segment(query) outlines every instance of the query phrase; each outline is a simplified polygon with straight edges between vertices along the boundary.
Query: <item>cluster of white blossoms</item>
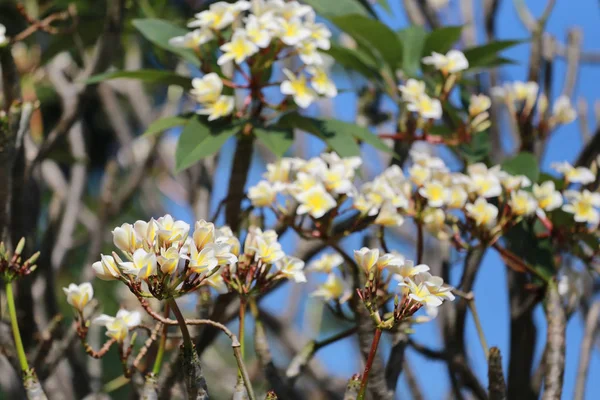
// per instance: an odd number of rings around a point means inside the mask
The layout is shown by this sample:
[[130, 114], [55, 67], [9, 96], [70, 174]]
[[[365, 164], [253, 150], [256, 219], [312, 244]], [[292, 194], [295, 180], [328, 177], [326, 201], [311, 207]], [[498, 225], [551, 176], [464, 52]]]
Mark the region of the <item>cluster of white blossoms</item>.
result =
[[269, 207], [274, 205], [279, 194], [283, 195], [288, 199], [294, 199], [297, 203], [296, 214], [301, 215], [307, 214], [316, 219], [320, 218], [341, 204], [348, 197], [355, 195], [356, 189], [353, 183], [356, 170], [363, 163], [359, 157], [340, 158], [336, 153], [325, 153], [320, 156], [307, 160], [296, 158], [282, 158], [278, 162], [267, 165], [267, 171], [264, 175], [265, 179], [249, 189], [248, 196], [255, 207]]
[[[530, 115], [536, 107], [540, 120], [544, 120], [550, 102], [544, 93], [539, 94], [539, 87], [538, 83], [531, 81], [527, 82], [515, 81], [496, 87], [492, 88], [492, 95], [497, 98], [503, 101], [510, 111], [515, 114], [518, 109], [522, 115]], [[577, 113], [572, 104], [568, 96], [561, 95], [554, 101], [550, 115], [547, 122], [549, 128], [551, 129], [558, 125], [571, 123], [576, 119]]]
[[[600, 222], [600, 215], [599, 211], [600, 205], [600, 193], [590, 192], [588, 189], [578, 190], [569, 189], [564, 191], [563, 195], [567, 203], [562, 206], [562, 210], [573, 215], [574, 221], [597, 226]], [[567, 162], [561, 162], [559, 163], [553, 163], [552, 166], [555, 170], [562, 174], [567, 187], [571, 184], [587, 185], [595, 181], [597, 176], [588, 168], [584, 167], [575, 167]], [[546, 182], [546, 184], [550, 183], [554, 186], [554, 182]]]
[[[258, 58], [270, 57], [270, 62], [283, 60], [296, 55], [302, 63], [297, 73], [284, 69], [285, 78], [280, 84], [281, 92], [285, 95], [290, 95], [299, 107], [306, 108], [320, 96], [333, 97], [337, 96], [337, 90], [327, 71], [326, 60], [321, 51], [329, 49], [331, 33], [325, 24], [316, 22], [316, 14], [312, 7], [294, 1], [272, 0], [242, 0], [231, 3], [221, 1], [211, 4], [209, 9], [195, 15], [195, 19], [187, 25], [194, 30], [184, 36], [171, 38], [170, 45], [198, 50], [200, 46], [215, 41], [219, 44], [220, 53], [216, 64], [221, 65], [233, 62], [238, 66], [245, 63], [252, 67]], [[194, 79], [192, 94], [203, 107], [199, 113], [208, 115], [211, 120], [231, 114], [234, 109], [234, 98], [222, 94], [223, 83], [216, 73], [210, 73], [200, 79]]]

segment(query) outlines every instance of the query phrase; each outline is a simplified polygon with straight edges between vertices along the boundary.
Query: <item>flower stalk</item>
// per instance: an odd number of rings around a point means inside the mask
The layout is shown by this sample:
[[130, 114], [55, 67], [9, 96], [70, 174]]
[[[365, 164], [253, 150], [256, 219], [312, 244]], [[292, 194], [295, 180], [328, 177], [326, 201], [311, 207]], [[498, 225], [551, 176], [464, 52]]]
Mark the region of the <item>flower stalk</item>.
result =
[[12, 285], [11, 281], [5, 283], [5, 291], [7, 299], [7, 304], [10, 318], [11, 322], [11, 326], [20, 366], [24, 374], [30, 370], [27, 359], [24, 349], [22, 340], [18, 324], [17, 316]]
[[378, 327], [375, 332], [370, 351], [364, 371], [362, 376], [360, 388], [357, 400], [364, 400], [366, 395], [366, 391], [368, 383], [369, 375], [378, 347], [382, 332]]

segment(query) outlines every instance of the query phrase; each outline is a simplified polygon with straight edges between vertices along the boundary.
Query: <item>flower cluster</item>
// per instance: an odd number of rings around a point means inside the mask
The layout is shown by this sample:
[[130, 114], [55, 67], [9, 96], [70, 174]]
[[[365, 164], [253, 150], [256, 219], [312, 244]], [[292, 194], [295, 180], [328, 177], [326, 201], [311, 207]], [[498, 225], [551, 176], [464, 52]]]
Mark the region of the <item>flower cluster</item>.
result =
[[25, 238], [22, 238], [17, 244], [12, 255], [3, 242], [0, 242], [0, 279], [6, 282], [10, 282], [19, 277], [28, 275], [37, 268], [36, 262], [39, 257], [40, 253], [36, 252], [26, 260], [23, 260], [22, 253], [25, 247]]
[[[218, 2], [211, 4], [208, 10], [198, 13], [188, 26], [194, 30], [184, 36], [171, 38], [170, 44], [179, 47], [191, 48], [198, 52], [215, 44], [219, 47], [218, 66], [234, 63], [248, 81], [246, 88], [258, 89], [271, 84], [263, 75], [264, 70], [269, 70], [274, 63], [294, 56], [298, 57], [302, 64], [295, 73], [284, 68], [285, 79], [279, 83], [282, 94], [291, 96], [299, 107], [306, 108], [320, 96], [333, 97], [337, 96], [337, 88], [328, 76], [325, 59], [321, 51], [329, 49], [331, 33], [325, 24], [316, 22], [316, 15], [312, 7], [293, 1], [286, 2], [282, 0], [242, 0], [234, 3]], [[216, 72], [209, 72], [202, 78], [193, 79], [192, 96], [203, 106], [199, 113], [209, 115], [210, 121], [229, 115], [234, 111], [234, 100], [233, 96], [223, 94], [223, 81]], [[253, 78], [249, 78], [240, 66], [246, 63]], [[257, 83], [255, 76], [262, 75]]]

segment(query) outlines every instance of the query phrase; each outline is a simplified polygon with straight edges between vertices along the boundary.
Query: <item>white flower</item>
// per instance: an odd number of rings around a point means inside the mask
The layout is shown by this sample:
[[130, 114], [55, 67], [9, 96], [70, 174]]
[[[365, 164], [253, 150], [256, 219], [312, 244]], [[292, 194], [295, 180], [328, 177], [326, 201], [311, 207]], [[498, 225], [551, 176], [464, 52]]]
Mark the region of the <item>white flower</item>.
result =
[[371, 249], [364, 247], [359, 250], [354, 250], [354, 256], [355, 260], [360, 268], [361, 268], [368, 274], [370, 273], [372, 268], [376, 265], [379, 258], [379, 249]]
[[451, 187], [449, 197], [447, 203], [448, 208], [454, 208], [458, 209], [462, 208], [465, 204], [467, 200], [468, 196], [467, 192], [460, 186], [455, 185]]
[[161, 271], [165, 274], [172, 274], [176, 272], [179, 263], [180, 257], [179, 251], [177, 247], [171, 247], [167, 249], [161, 248], [160, 252], [160, 256], [157, 257], [157, 261], [161, 268]]
[[201, 115], [209, 115], [208, 120], [211, 121], [227, 116], [233, 113], [235, 105], [235, 98], [232, 96], [221, 95], [214, 103], [206, 104], [204, 108], [196, 112]]
[[143, 249], [138, 249], [133, 253], [132, 262], [122, 262], [121, 267], [125, 273], [137, 276], [140, 279], [146, 280], [150, 276], [156, 274], [156, 265], [157, 261], [154, 252], [147, 252]]
[[407, 104], [407, 109], [410, 111], [417, 112], [421, 117], [431, 119], [440, 119], [442, 116], [442, 107], [440, 102], [438, 99], [432, 98], [426, 95], [422, 95], [413, 102]]
[[319, 259], [311, 263], [308, 270], [313, 271], [331, 273], [334, 269], [340, 266], [344, 261], [342, 256], [337, 253], [330, 254], [326, 254], [322, 255]]
[[300, 108], [307, 108], [316, 98], [316, 93], [308, 84], [306, 76], [302, 74], [296, 76], [288, 69], [282, 70], [288, 79], [283, 81], [280, 86], [281, 93], [293, 96], [294, 101]]
[[311, 31], [307, 29], [301, 20], [296, 18], [288, 20], [282, 19], [279, 20], [279, 24], [280, 28], [279, 36], [282, 42], [289, 46], [295, 46], [311, 36]]
[[444, 240], [449, 237], [448, 232], [448, 228], [445, 223], [446, 219], [446, 215], [443, 209], [435, 208], [426, 208], [423, 212], [423, 220], [426, 229], [440, 240]]
[[304, 17], [313, 12], [313, 8], [307, 5], [301, 4], [297, 1], [293, 1], [283, 2], [280, 0], [275, 0], [272, 2], [278, 4], [277, 6], [279, 14], [286, 20], [293, 20], [298, 19]]
[[393, 272], [396, 276], [399, 281], [403, 281], [407, 278], [412, 278], [416, 276], [416, 275], [420, 273], [429, 271], [430, 267], [424, 264], [414, 265], [413, 261], [407, 260], [405, 262], [389, 271]]
[[395, 206], [390, 202], [385, 202], [380, 209], [378, 214], [374, 222], [375, 224], [385, 226], [400, 226], [404, 223], [404, 219], [402, 215], [398, 212]]
[[273, 204], [279, 191], [283, 189], [280, 183], [275, 183], [273, 184], [266, 180], [262, 180], [256, 185], [252, 187], [248, 190], [248, 196], [253, 206], [258, 207], [267, 207]]
[[223, 294], [228, 293], [229, 290], [223, 278], [220, 274], [211, 274], [205, 281], [208, 285], [215, 289], [219, 294]]
[[465, 70], [469, 67], [468, 61], [462, 52], [457, 50], [451, 50], [445, 55], [435, 52], [433, 52], [431, 56], [424, 57], [422, 61], [425, 65], [433, 65], [436, 69], [441, 71], [445, 74], [452, 73], [456, 73]]
[[409, 153], [414, 163], [427, 168], [432, 169], [443, 170], [447, 168], [444, 162], [441, 158], [433, 156], [425, 152], [412, 149]]
[[164, 243], [184, 242], [187, 237], [189, 232], [190, 226], [186, 222], [179, 220], [174, 220], [172, 216], [168, 214], [157, 219], [156, 221], [158, 229], [157, 232], [159, 239]]
[[436, 208], [441, 207], [448, 201], [450, 194], [449, 190], [440, 182], [436, 181], [432, 181], [425, 183], [425, 185], [419, 189], [419, 194], [427, 199], [428, 206]]
[[199, 274], [211, 271], [217, 267], [219, 263], [216, 257], [214, 245], [213, 243], [209, 243], [199, 251], [193, 244], [190, 248], [189, 263], [189, 268], [194, 272]]
[[432, 293], [428, 290], [428, 286], [424, 283], [416, 284], [411, 278], [407, 278], [402, 282], [399, 285], [407, 288], [408, 293], [408, 297], [417, 303], [431, 307], [436, 307], [440, 306], [443, 302], [442, 298]]
[[116, 227], [112, 232], [113, 236], [113, 242], [115, 246], [124, 252], [129, 253], [133, 253], [139, 248], [141, 244], [132, 225], [127, 223], [123, 223], [120, 227]]
[[310, 32], [309, 40], [313, 41], [319, 49], [325, 50], [329, 50], [331, 46], [330, 40], [331, 36], [331, 32], [324, 23], [316, 23], [312, 21], [306, 21], [305, 26]]
[[214, 103], [218, 100], [222, 93], [223, 83], [218, 74], [213, 72], [205, 75], [201, 78], [194, 78], [192, 81], [192, 89], [190, 92], [197, 102], [202, 103]]
[[414, 102], [418, 100], [421, 96], [425, 95], [425, 82], [410, 78], [406, 81], [405, 85], [400, 85], [399, 88], [403, 100], [409, 102]]
[[290, 178], [290, 173], [292, 169], [293, 164], [290, 158], [283, 158], [275, 163], [271, 163], [267, 164], [267, 172], [263, 175], [268, 181], [272, 183], [279, 182], [284, 183], [288, 183]]
[[538, 206], [545, 211], [551, 211], [556, 209], [563, 204], [563, 199], [561, 193], [555, 189], [555, 185], [553, 181], [547, 181], [539, 185], [534, 183], [533, 190], [533, 194], [538, 203]]
[[335, 97], [338, 93], [337, 88], [333, 81], [329, 77], [326, 70], [320, 67], [309, 66], [307, 69], [307, 72], [312, 75], [310, 80], [312, 88], [319, 94], [331, 98]]
[[238, 238], [236, 237], [228, 226], [223, 226], [216, 231], [216, 243], [227, 245], [228, 247], [227, 249], [223, 247], [217, 249], [216, 254], [218, 259], [221, 264], [233, 264], [237, 262], [237, 258], [240, 252], [240, 243]]
[[532, 103], [537, 96], [539, 89], [539, 85], [535, 82], [529, 82], [515, 81], [512, 86], [512, 89], [511, 93], [517, 101], [524, 101], [527, 103]]
[[354, 188], [351, 179], [355, 172], [342, 163], [338, 163], [319, 171], [318, 175], [322, 180], [327, 190], [339, 194], [348, 194]]
[[511, 208], [513, 213], [519, 216], [527, 216], [532, 214], [536, 211], [537, 203], [533, 197], [530, 193], [522, 190], [521, 190], [511, 192], [511, 196], [509, 202]]
[[142, 243], [142, 248], [149, 249], [154, 247], [158, 226], [155, 219], [151, 218], [148, 222], [140, 220], [136, 221], [133, 226], [136, 233], [137, 237]]
[[224, 44], [219, 48], [224, 52], [219, 58], [217, 62], [218, 65], [222, 65], [234, 60], [236, 64], [241, 64], [249, 57], [258, 52], [259, 48], [248, 36], [244, 30], [236, 28], [230, 42]]
[[498, 197], [502, 192], [502, 187], [500, 181], [497, 176], [491, 173], [470, 173], [470, 182], [469, 189], [479, 195], [485, 198]]
[[285, 277], [294, 281], [297, 283], [305, 283], [307, 280], [305, 275], [303, 271], [305, 262], [295, 257], [285, 256], [277, 265], [279, 272], [285, 276]]
[[409, 170], [409, 175], [410, 179], [415, 185], [420, 186], [424, 185], [429, 179], [431, 175], [431, 170], [427, 167], [425, 167], [419, 164], [413, 164]]
[[106, 280], [115, 280], [119, 278], [121, 274], [113, 257], [109, 256], [101, 255], [101, 261], [94, 262], [92, 265], [96, 275], [99, 279]]
[[560, 162], [552, 163], [551, 167], [557, 171], [563, 174], [565, 178], [568, 182], [575, 183], [587, 184], [595, 181], [595, 176], [593, 172], [589, 169], [585, 167], [573, 167], [569, 162], [563, 161], [565, 162]]
[[320, 65], [324, 63], [322, 55], [319, 51], [317, 46], [314, 42], [305, 40], [296, 45], [297, 52], [299, 57], [304, 64], [309, 65]]
[[197, 29], [190, 32], [183, 36], [174, 37], [169, 40], [169, 45], [175, 47], [196, 49], [202, 45], [209, 42], [215, 38], [214, 33], [209, 29]]
[[552, 114], [553, 122], [560, 124], [567, 124], [575, 120], [577, 116], [576, 112], [572, 105], [568, 96], [562, 95], [557, 98], [553, 105]]
[[387, 269], [393, 272], [398, 268], [405, 264], [405, 257], [395, 252], [387, 253], [379, 257], [376, 264], [380, 270], [388, 268]]
[[255, 259], [264, 263], [268, 264], [272, 264], [277, 262], [281, 260], [285, 257], [285, 253], [282, 251], [281, 244], [275, 241], [267, 241], [263, 236], [257, 236], [254, 240], [254, 247], [251, 249], [255, 251]]
[[130, 328], [140, 325], [141, 321], [141, 317], [140, 313], [136, 311], [132, 312], [122, 309], [117, 312], [116, 317], [112, 317], [108, 315], [103, 314], [93, 320], [93, 323], [98, 325], [105, 326], [107, 330], [106, 335], [121, 343], [126, 339]]
[[584, 223], [597, 224], [600, 220], [600, 214], [596, 208], [600, 206], [600, 194], [591, 192], [585, 189], [581, 192], [570, 190], [564, 193], [565, 197], [570, 202], [562, 207], [565, 212], [572, 213], [575, 221]]
[[475, 222], [477, 226], [481, 226], [488, 227], [492, 226], [496, 223], [496, 219], [498, 214], [498, 210], [496, 206], [487, 202], [485, 198], [480, 197], [473, 203], [469, 203], [465, 205], [465, 208], [469, 217], [471, 217]]
[[[209, 9], [195, 15], [196, 19], [187, 25], [191, 28], [200, 27], [204, 27], [216, 30], [221, 30], [232, 24], [239, 13], [244, 6], [237, 6], [221, 1], [211, 5]], [[240, 2], [240, 5], [247, 4], [247, 2]]]
[[251, 14], [246, 18], [245, 30], [248, 37], [254, 44], [260, 48], [267, 48], [271, 42], [273, 30], [277, 27], [276, 23], [272, 19], [272, 14], [265, 15], [258, 19], [255, 15]]
[[444, 285], [444, 281], [442, 277], [432, 275], [428, 272], [421, 272], [415, 276], [415, 281], [418, 283], [423, 283], [428, 289], [430, 293], [439, 297], [445, 299], [452, 301], [455, 299], [455, 296], [451, 293], [452, 287]]
[[320, 218], [333, 208], [337, 206], [337, 203], [333, 197], [327, 192], [323, 186], [319, 185], [315, 185], [311, 189], [296, 196], [296, 198], [300, 203], [297, 212], [298, 215], [309, 214], [314, 218]]
[[2, 24], [0, 24], [0, 46], [3, 46], [7, 44], [8, 43], [8, 39], [5, 34], [6, 34], [6, 27]]
[[91, 283], [86, 282], [79, 285], [72, 283], [66, 288], [63, 288], [63, 291], [67, 297], [67, 302], [74, 308], [80, 312], [82, 312], [86, 305], [92, 300], [94, 292]]
[[201, 219], [195, 223], [195, 227], [193, 235], [193, 241], [196, 248], [199, 252], [201, 250], [207, 245], [214, 242], [215, 238], [215, 228], [214, 224]]
[[338, 300], [341, 304], [348, 300], [351, 296], [350, 290], [343, 279], [332, 273], [327, 276], [328, 277], [325, 283], [318, 288], [318, 289], [311, 293], [311, 296], [316, 297], [320, 297], [324, 299], [324, 301]]
[[469, 110], [470, 117], [474, 117], [487, 111], [491, 106], [491, 99], [487, 96], [483, 94], [477, 95], [472, 95], [470, 99]]

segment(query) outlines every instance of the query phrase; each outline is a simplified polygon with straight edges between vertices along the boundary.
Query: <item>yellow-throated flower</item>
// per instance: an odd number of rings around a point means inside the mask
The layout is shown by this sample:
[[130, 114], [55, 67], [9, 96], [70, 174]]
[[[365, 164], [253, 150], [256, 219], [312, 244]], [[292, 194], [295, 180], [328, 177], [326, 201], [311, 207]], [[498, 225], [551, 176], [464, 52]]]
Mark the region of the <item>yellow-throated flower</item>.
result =
[[337, 206], [337, 203], [333, 197], [327, 192], [323, 186], [319, 185], [316, 185], [307, 191], [297, 195], [296, 198], [300, 204], [296, 211], [299, 216], [307, 213], [314, 218], [320, 218], [333, 208]]
[[63, 288], [63, 291], [67, 297], [67, 302], [74, 308], [80, 312], [82, 312], [86, 305], [92, 300], [94, 292], [91, 283], [85, 282], [78, 285], [73, 283], [69, 284], [68, 288]]
[[485, 198], [480, 197], [473, 203], [469, 203], [465, 205], [465, 207], [468, 216], [474, 220], [477, 226], [489, 227], [494, 225], [498, 214], [498, 210], [496, 206], [487, 202]]
[[130, 312], [124, 309], [120, 309], [117, 313], [115, 317], [103, 314], [93, 320], [93, 323], [99, 325], [106, 327], [107, 330], [106, 335], [114, 339], [120, 343], [124, 342], [128, 335], [129, 329], [141, 324], [141, 315], [138, 311]]
[[301, 74], [298, 76], [294, 75], [290, 70], [284, 68], [283, 72], [288, 79], [282, 82], [280, 86], [280, 89], [283, 94], [293, 96], [294, 101], [300, 108], [308, 108], [316, 98], [316, 93], [309, 85], [309, 83], [305, 75]]
[[600, 214], [596, 208], [600, 207], [600, 194], [591, 192], [587, 190], [580, 191], [569, 190], [564, 193], [565, 197], [569, 202], [562, 207], [563, 211], [573, 214], [575, 221], [584, 223], [597, 224], [600, 220]]
[[219, 48], [224, 52], [217, 61], [217, 65], [222, 65], [234, 60], [238, 65], [243, 63], [248, 58], [255, 54], [259, 51], [259, 47], [251, 40], [243, 29], [236, 29], [234, 32], [230, 42], [224, 44]]

